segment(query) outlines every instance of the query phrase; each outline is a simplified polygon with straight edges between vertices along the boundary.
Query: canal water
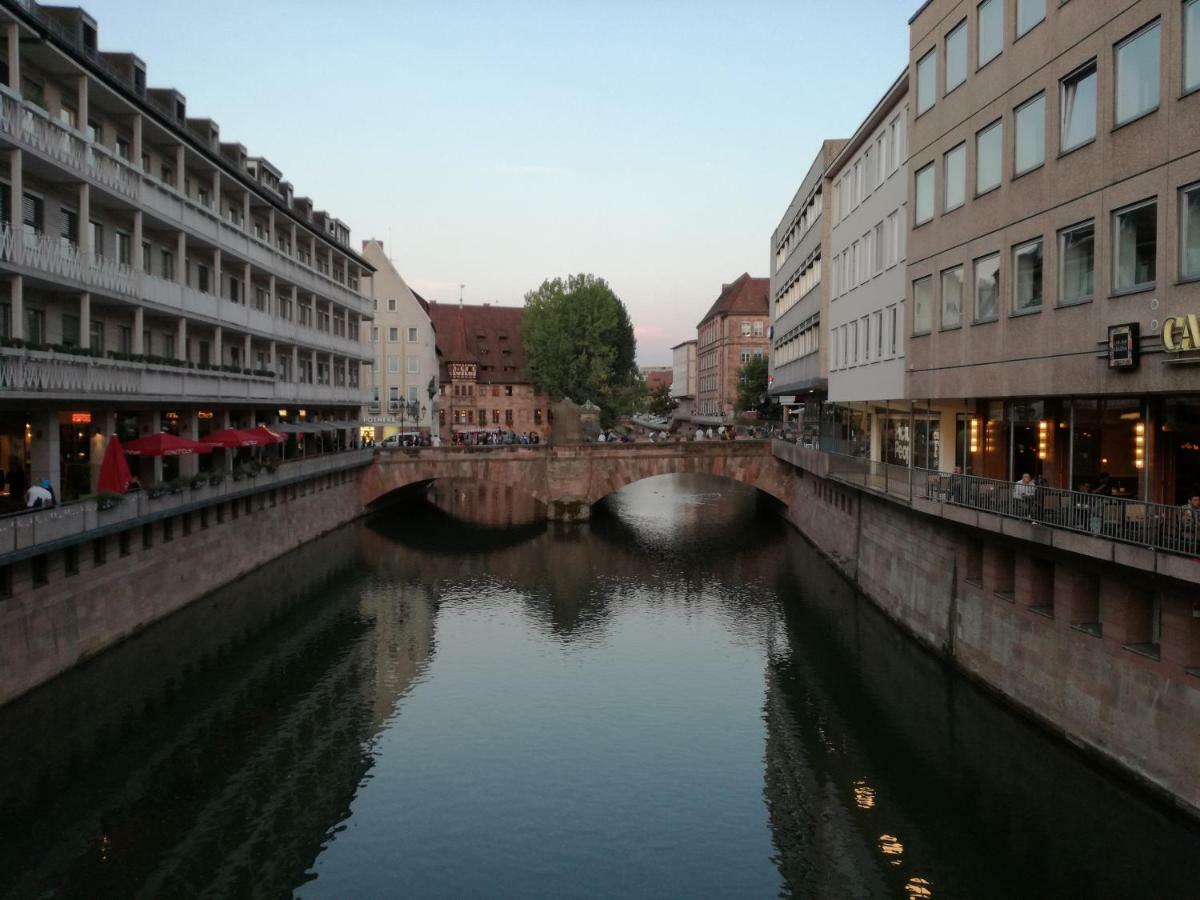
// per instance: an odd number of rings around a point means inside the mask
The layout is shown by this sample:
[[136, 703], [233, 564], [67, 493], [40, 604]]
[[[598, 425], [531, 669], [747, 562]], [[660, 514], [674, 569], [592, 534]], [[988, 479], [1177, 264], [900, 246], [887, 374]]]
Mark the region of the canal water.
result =
[[853, 591], [751, 490], [694, 477], [666, 477], [637, 483], [613, 496], [589, 526], [566, 530], [538, 526], [500, 530], [468, 527], [429, 507], [396, 507], [333, 533], [188, 609], [0, 712], [0, 897], [572, 898], [1195, 897], [1200, 889], [1200, 832], [1030, 726], [917, 648]]

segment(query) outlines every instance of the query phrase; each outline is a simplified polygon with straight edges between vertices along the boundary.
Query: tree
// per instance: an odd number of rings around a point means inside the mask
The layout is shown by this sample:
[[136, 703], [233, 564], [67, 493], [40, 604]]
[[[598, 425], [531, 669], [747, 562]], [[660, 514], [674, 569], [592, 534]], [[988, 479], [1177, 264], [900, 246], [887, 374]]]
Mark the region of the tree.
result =
[[579, 274], [545, 281], [539, 288], [527, 294], [522, 328], [528, 375], [537, 390], [557, 400], [567, 396], [579, 404], [589, 400], [600, 408], [602, 421], [606, 426], [636, 408], [645, 393], [645, 386], [636, 365], [636, 343], [631, 322], [624, 304], [603, 279], [590, 274]]
[[756, 411], [762, 419], [777, 419], [780, 412], [779, 404], [768, 396], [768, 377], [769, 373], [768, 360], [764, 355], [752, 358], [740, 368], [738, 375], [736, 406], [738, 411]]
[[646, 408], [650, 414], [661, 417], [669, 417], [677, 405], [677, 401], [671, 397], [671, 386], [663, 384], [648, 393]]

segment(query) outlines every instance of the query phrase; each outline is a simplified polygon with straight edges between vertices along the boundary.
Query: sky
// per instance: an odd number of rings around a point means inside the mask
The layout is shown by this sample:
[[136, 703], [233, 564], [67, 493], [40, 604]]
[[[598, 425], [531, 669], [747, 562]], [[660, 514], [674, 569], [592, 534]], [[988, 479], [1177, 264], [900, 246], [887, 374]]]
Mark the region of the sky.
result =
[[177, 87], [187, 98], [189, 116], [216, 119], [223, 141], [239, 142], [279, 167], [298, 193], [349, 224], [354, 244], [376, 236], [411, 286], [430, 300], [468, 302], [516, 305], [547, 278], [589, 271], [606, 279], [630, 309], [643, 365], [669, 365], [672, 345], [695, 337], [695, 327], [722, 288], [742, 273], [769, 276], [769, 241], [824, 138], [849, 136], [907, 64], [907, 22], [919, 0], [691, 0], [571, 0], [468, 2], [281, 0], [162, 0], [149, 6], [135, 0], [87, 0], [84, 7], [98, 20], [101, 49], [136, 52], [147, 64], [149, 85]]

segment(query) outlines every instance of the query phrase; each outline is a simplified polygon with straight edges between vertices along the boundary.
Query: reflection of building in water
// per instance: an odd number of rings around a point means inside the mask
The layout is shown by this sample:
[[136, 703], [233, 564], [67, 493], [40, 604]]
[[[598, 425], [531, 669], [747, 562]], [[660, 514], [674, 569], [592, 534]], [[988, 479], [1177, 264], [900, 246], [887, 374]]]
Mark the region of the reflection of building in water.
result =
[[431, 483], [427, 493], [428, 500], [440, 510], [458, 519], [474, 524], [494, 527], [517, 526], [543, 521], [547, 518], [544, 506], [531, 496], [512, 486], [459, 479], [439, 479]]
[[0, 757], [11, 763], [0, 774], [0, 808], [23, 828], [0, 843], [0, 873], [21, 879], [10, 887], [14, 896], [191, 896], [202, 887], [214, 896], [284, 895], [300, 884], [330, 830], [343, 819], [371, 760], [369, 745], [433, 650], [434, 610], [422, 590], [376, 592], [356, 565], [358, 528], [346, 528], [288, 555], [1, 711]]

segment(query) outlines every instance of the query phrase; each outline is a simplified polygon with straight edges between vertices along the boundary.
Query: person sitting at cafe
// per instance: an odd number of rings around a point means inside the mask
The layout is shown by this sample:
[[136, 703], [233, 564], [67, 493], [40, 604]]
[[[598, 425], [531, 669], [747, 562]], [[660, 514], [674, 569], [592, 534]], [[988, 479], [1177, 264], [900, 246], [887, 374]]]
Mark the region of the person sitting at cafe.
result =
[[31, 509], [37, 509], [52, 506], [54, 503], [54, 497], [48, 482], [43, 480], [41, 484], [32, 485], [25, 493], [25, 507]]
[[1104, 471], [1099, 474], [1097, 485], [1091, 491], [1093, 494], [1105, 496], [1112, 496], [1114, 491], [1114, 485], [1108, 472]]
[[1014, 485], [1013, 492], [1013, 498], [1017, 501], [1017, 505], [1028, 510], [1037, 491], [1037, 487], [1030, 473], [1024, 473], [1019, 481]]
[[1184, 531], [1194, 535], [1200, 533], [1200, 491], [1194, 491], [1181, 509], [1181, 525]]

